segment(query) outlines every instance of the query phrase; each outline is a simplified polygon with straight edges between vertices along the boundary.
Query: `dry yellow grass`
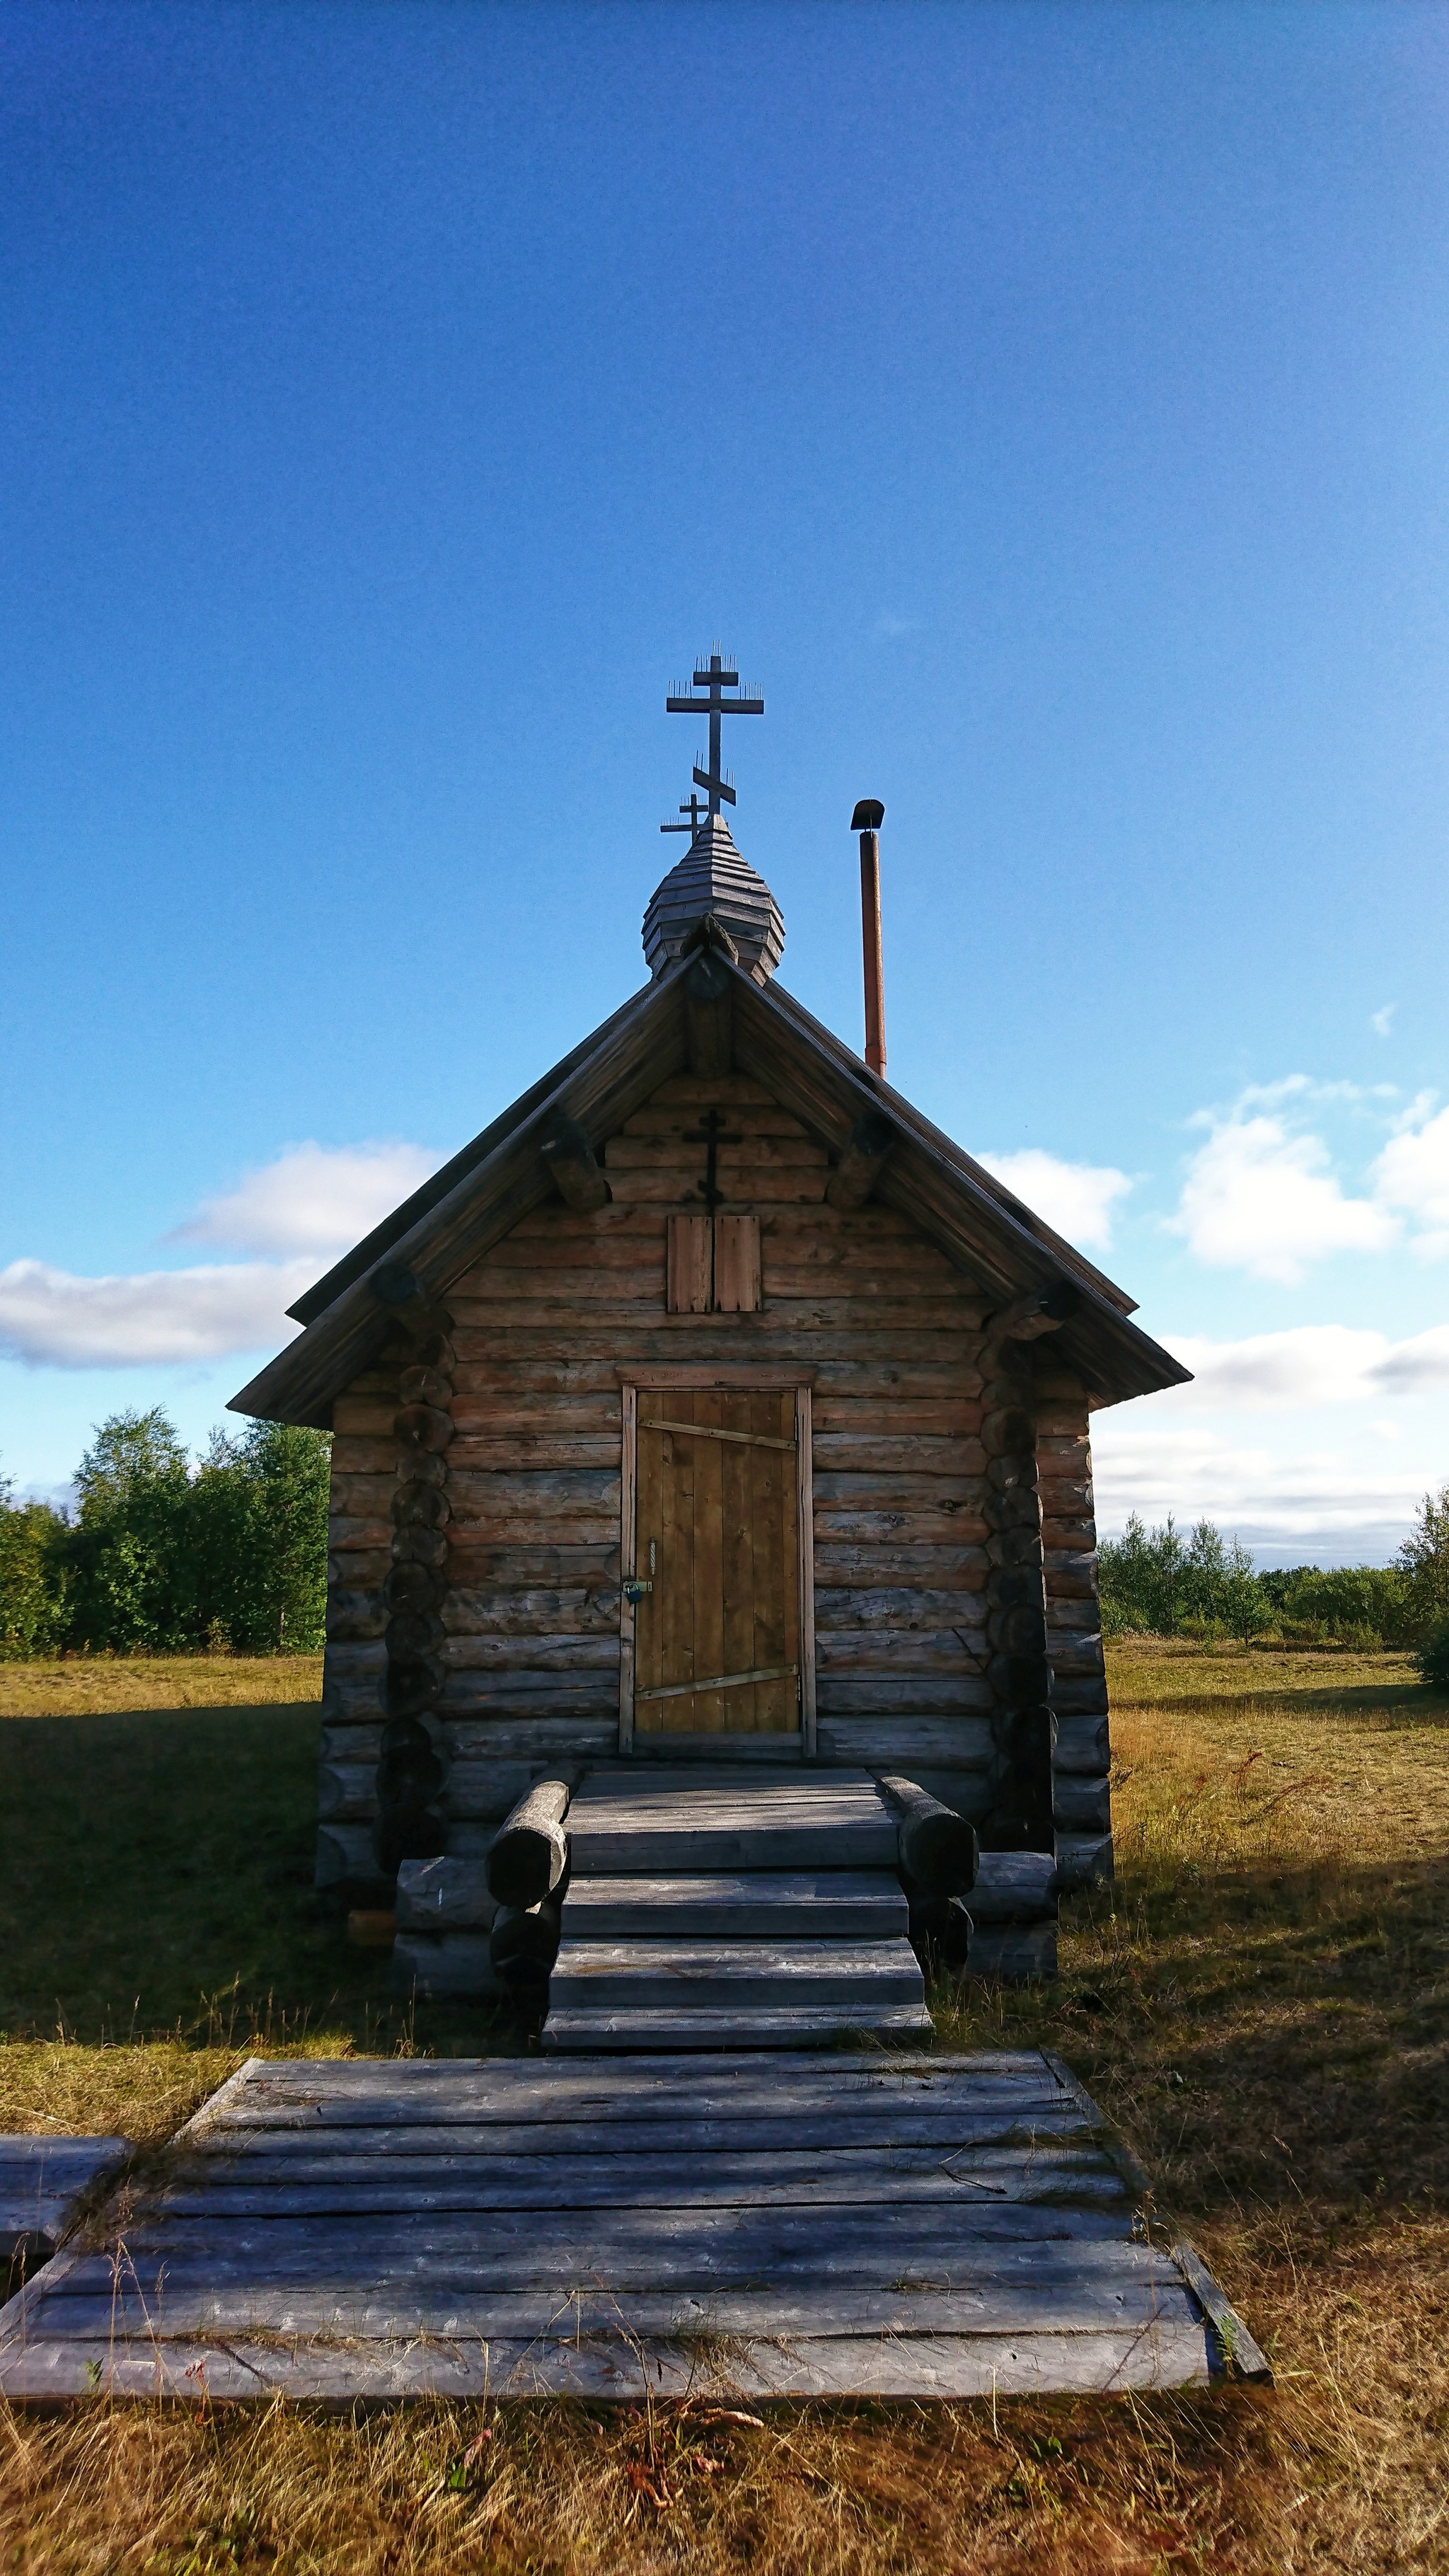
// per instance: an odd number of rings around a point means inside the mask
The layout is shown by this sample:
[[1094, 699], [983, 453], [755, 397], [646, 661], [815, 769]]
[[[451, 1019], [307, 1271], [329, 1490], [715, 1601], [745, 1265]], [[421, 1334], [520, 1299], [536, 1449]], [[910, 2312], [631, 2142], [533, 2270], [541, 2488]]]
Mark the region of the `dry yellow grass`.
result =
[[27, 1662], [0, 1662], [0, 1716], [65, 1716], [285, 1704], [321, 1700], [322, 1658], [319, 1654], [272, 1656], [71, 1656]]
[[[1214, 2564], [1245, 2576], [1449, 2567], [1449, 2224], [1445, 2209], [1449, 1709], [1410, 1685], [1402, 1661], [1123, 1648], [1113, 1660], [1120, 1872], [1116, 1889], [1072, 1906], [1058, 1987], [939, 1997], [942, 2042], [1042, 2042], [1059, 2047], [1125, 2128], [1155, 2175], [1161, 2220], [1191, 2231], [1273, 2355], [1279, 2385], [1152, 2401], [770, 2410], [760, 2423], [711, 2420], [712, 2410], [608, 2418], [564, 2405], [402, 2409], [362, 2418], [84, 2406], [59, 2419], [0, 2418], [0, 2563], [27, 2576], [217, 2576], [235, 2569], [377, 2576], [647, 2572], [979, 2576], [1141, 2576]], [[82, 2049], [31, 2040], [15, 2086], [41, 2121], [163, 2130], [234, 2058], [223, 2051]]]

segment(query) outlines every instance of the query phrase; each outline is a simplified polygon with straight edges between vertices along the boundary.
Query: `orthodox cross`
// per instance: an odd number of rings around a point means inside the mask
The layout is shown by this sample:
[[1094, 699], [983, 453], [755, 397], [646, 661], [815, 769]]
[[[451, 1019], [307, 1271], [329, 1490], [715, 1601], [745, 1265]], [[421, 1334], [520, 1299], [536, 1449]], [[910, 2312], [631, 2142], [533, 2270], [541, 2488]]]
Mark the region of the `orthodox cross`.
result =
[[690, 818], [688, 823], [667, 822], [660, 825], [659, 830], [665, 834], [689, 831], [693, 837], [698, 833], [700, 819], [709, 809], [693, 794], [687, 804], [682, 802], [678, 809], [681, 814], [688, 814]]
[[700, 1141], [707, 1145], [706, 1177], [698, 1186], [712, 1215], [726, 1194], [717, 1187], [717, 1154], [719, 1145], [744, 1141], [740, 1134], [726, 1132], [723, 1127], [721, 1111], [712, 1106], [702, 1117], [700, 1127], [693, 1131], [684, 1131], [683, 1142]]
[[709, 769], [693, 768], [693, 782], [707, 792], [709, 813], [719, 813], [722, 799], [734, 806], [736, 799], [733, 787], [726, 782], [721, 767], [721, 721], [724, 714], [764, 714], [764, 698], [745, 696], [728, 700], [722, 692], [740, 686], [738, 672], [727, 667], [718, 651], [713, 651], [707, 669], [694, 669], [691, 686], [694, 691], [705, 690], [705, 696], [676, 694], [666, 698], [666, 712], [706, 712], [709, 720]]

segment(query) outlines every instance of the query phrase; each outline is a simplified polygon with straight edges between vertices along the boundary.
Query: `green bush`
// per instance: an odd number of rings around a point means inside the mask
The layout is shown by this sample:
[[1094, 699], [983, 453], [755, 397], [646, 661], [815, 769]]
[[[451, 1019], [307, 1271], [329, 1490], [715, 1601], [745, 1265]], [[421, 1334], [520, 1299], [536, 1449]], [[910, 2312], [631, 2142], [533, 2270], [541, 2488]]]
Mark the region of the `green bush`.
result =
[[1422, 1681], [1434, 1690], [1449, 1693], [1449, 1618], [1439, 1621], [1417, 1650], [1415, 1658]]
[[330, 1437], [315, 1430], [256, 1421], [237, 1440], [217, 1431], [203, 1460], [193, 1468], [164, 1410], [116, 1414], [98, 1427], [77, 1472], [78, 1509], [73, 1522], [39, 1504], [11, 1507], [8, 1487], [0, 1486], [0, 1657], [12, 1659], [72, 1650], [124, 1653], [229, 1649], [250, 1653], [306, 1651], [323, 1643]]

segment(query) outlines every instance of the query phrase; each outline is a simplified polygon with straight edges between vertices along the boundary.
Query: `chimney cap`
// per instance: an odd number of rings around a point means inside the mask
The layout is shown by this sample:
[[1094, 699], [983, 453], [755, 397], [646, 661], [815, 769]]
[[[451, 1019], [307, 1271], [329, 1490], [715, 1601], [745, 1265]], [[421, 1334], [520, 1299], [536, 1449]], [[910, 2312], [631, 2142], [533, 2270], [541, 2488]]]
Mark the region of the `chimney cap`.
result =
[[877, 830], [883, 825], [885, 807], [879, 800], [865, 799], [857, 802], [854, 810], [850, 827], [852, 831]]

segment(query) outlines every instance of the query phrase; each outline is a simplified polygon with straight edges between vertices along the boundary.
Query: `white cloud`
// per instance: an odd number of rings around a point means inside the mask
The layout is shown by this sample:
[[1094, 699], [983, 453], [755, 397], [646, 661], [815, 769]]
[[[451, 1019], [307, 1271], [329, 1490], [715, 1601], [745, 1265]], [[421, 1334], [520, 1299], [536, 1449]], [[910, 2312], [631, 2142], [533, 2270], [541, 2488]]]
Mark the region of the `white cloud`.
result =
[[1113, 1205], [1133, 1186], [1128, 1176], [1114, 1168], [1070, 1163], [1040, 1149], [1030, 1148], [1004, 1154], [981, 1153], [975, 1158], [1024, 1203], [1073, 1244], [1100, 1250], [1110, 1248]]
[[1319, 1137], [1290, 1133], [1279, 1116], [1232, 1114], [1217, 1124], [1191, 1163], [1177, 1216], [1167, 1222], [1199, 1259], [1216, 1266], [1240, 1266], [1254, 1275], [1284, 1285], [1297, 1285], [1308, 1262], [1339, 1250], [1382, 1251], [1399, 1239], [1398, 1221], [1386, 1206], [1346, 1196], [1328, 1167], [1327, 1149]]
[[1298, 1327], [1224, 1343], [1186, 1335], [1172, 1340], [1169, 1347], [1195, 1373], [1193, 1386], [1171, 1396], [1173, 1406], [1258, 1409], [1379, 1400], [1386, 1395], [1422, 1393], [1449, 1386], [1449, 1325], [1436, 1327], [1397, 1343], [1378, 1331], [1327, 1325]]
[[273, 1162], [245, 1175], [235, 1187], [206, 1200], [170, 1239], [264, 1255], [334, 1257], [353, 1246], [436, 1170], [440, 1158], [408, 1143], [369, 1143], [354, 1147], [328, 1148], [310, 1142], [288, 1147]]
[[1449, 1110], [1445, 1108], [1416, 1127], [1406, 1127], [1391, 1139], [1374, 1166], [1375, 1193], [1385, 1206], [1404, 1211], [1419, 1231], [1413, 1238], [1413, 1249], [1424, 1258], [1440, 1258], [1449, 1252]]
[[1391, 1003], [1370, 1015], [1370, 1026], [1382, 1037], [1386, 1038], [1390, 1036], [1397, 1007], [1397, 1003]]
[[297, 1328], [284, 1311], [315, 1278], [316, 1262], [307, 1258], [283, 1264], [253, 1263], [199, 1267], [177, 1271], [85, 1278], [33, 1260], [17, 1260], [0, 1272], [0, 1348], [28, 1364], [79, 1368], [140, 1365], [189, 1365], [290, 1340]]
[[1274, 1446], [1234, 1441], [1205, 1425], [1172, 1426], [1130, 1419], [1136, 1408], [1123, 1408], [1122, 1415], [1099, 1414], [1094, 1418], [1093, 1443], [1099, 1526], [1105, 1534], [1117, 1534], [1131, 1510], [1159, 1524], [1171, 1510], [1183, 1527], [1204, 1516], [1256, 1546], [1300, 1545], [1310, 1551], [1388, 1556], [1411, 1527], [1423, 1492], [1437, 1481], [1431, 1465], [1386, 1460], [1381, 1442], [1362, 1452], [1357, 1443]]
[[277, 1158], [206, 1201], [171, 1239], [278, 1257], [135, 1274], [86, 1278], [25, 1258], [0, 1271], [0, 1349], [29, 1364], [79, 1368], [143, 1365], [192, 1365], [287, 1342], [298, 1329], [285, 1312], [331, 1261], [362, 1238], [434, 1171], [438, 1158], [408, 1143], [370, 1143], [350, 1148], [325, 1148], [313, 1142], [287, 1148]]
[[[1412, 1524], [1421, 1494], [1444, 1483], [1449, 1458], [1449, 1324], [1395, 1342], [1377, 1331], [1314, 1325], [1229, 1342], [1168, 1335], [1166, 1344], [1196, 1373], [1193, 1384], [1094, 1416], [1093, 1439], [1100, 1527], [1115, 1535], [1132, 1509], [1159, 1523], [1172, 1510], [1182, 1525], [1205, 1515], [1255, 1545], [1359, 1561], [1390, 1555]], [[1398, 1415], [1385, 1415], [1385, 1404], [1409, 1398]]]

